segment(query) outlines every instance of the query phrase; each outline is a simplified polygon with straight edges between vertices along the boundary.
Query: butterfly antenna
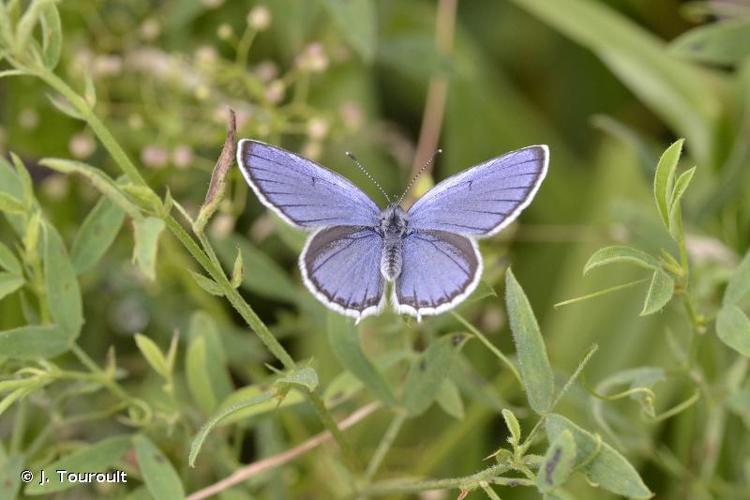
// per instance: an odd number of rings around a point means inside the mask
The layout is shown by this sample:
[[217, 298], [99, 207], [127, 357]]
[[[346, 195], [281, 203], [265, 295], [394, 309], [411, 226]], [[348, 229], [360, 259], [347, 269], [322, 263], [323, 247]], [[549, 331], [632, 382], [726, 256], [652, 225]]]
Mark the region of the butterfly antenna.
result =
[[442, 149], [437, 149], [433, 154], [431, 158], [426, 161], [425, 163], [408, 183], [404, 191], [398, 200], [397, 205], [399, 205], [410, 191], [413, 186], [424, 171], [428, 169], [433, 163], [438, 154], [442, 154]]
[[359, 161], [352, 153], [347, 151], [345, 154], [353, 161], [356, 165], [365, 175], [379, 190], [383, 195], [390, 204], [391, 200], [389, 196], [384, 190], [378, 182], [371, 175], [364, 167]]

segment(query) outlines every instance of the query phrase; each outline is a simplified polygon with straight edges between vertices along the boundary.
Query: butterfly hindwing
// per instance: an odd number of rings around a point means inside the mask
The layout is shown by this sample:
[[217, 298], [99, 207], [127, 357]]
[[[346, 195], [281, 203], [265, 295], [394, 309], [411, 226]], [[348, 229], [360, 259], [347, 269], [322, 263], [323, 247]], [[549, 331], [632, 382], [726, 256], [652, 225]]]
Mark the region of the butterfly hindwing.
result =
[[415, 202], [408, 212], [410, 227], [415, 229], [448, 231], [475, 237], [483, 237], [495, 234], [512, 222], [532, 200], [546, 174], [548, 162], [548, 146], [530, 146], [490, 160], [444, 180]]
[[383, 238], [370, 227], [335, 226], [321, 229], [310, 236], [300, 257], [299, 264], [305, 284], [316, 297], [330, 308], [340, 313], [360, 319], [379, 312], [384, 304], [384, 281], [380, 271], [380, 262], [383, 245]]
[[404, 238], [402, 247], [403, 267], [393, 289], [392, 301], [397, 312], [417, 316], [438, 314], [450, 309], [462, 301], [474, 291], [481, 276], [482, 262], [475, 240], [450, 232], [428, 230], [426, 231], [413, 231]]
[[242, 174], [261, 202], [273, 210], [287, 222], [297, 227], [310, 228], [338, 225], [376, 225], [380, 211], [376, 204], [364, 193], [347, 179], [311, 161], [288, 151], [256, 141], [244, 139], [238, 143], [237, 158]]

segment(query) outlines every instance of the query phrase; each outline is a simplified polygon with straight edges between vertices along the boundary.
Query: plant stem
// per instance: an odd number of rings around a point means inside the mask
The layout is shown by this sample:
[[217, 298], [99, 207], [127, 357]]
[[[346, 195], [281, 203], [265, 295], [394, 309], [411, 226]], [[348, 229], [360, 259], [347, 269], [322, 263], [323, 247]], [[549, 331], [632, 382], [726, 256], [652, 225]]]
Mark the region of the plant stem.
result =
[[376, 474], [382, 462], [392, 445], [406, 419], [406, 414], [402, 413], [397, 413], [389, 425], [380, 443], [374, 453], [366, 469], [365, 476], [366, 481], [369, 482]]
[[457, 312], [451, 310], [451, 314], [461, 323], [474, 335], [494, 354], [509, 368], [511, 372], [520, 384], [523, 384], [520, 374], [511, 361], [476, 328]]
[[[362, 491], [362, 496], [376, 496], [403, 493], [412, 493], [429, 490], [450, 489], [473, 489], [479, 486], [479, 483], [485, 481], [492, 481], [496, 476], [509, 470], [509, 466], [502, 464], [497, 464], [477, 473], [468, 476], [453, 478], [412, 482], [394, 481], [385, 481], [374, 484]], [[505, 478], [511, 480], [517, 480], [512, 478]]]

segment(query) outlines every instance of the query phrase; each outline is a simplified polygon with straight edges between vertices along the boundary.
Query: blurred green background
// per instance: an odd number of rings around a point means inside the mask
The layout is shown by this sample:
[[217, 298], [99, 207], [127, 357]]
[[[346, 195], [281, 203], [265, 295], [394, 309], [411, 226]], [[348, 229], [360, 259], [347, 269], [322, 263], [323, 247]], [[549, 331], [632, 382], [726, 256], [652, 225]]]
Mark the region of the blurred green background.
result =
[[[588, 386], [630, 367], [675, 365], [669, 337], [687, 343], [689, 324], [677, 303], [654, 316], [638, 317], [647, 284], [555, 310], [554, 303], [642, 277], [642, 271], [622, 266], [581, 276], [588, 255], [606, 244], [625, 243], [656, 253], [674, 246], [662, 229], [651, 196], [654, 168], [661, 152], [678, 137], [686, 138], [684, 165], [699, 167], [685, 201], [684, 216], [693, 271], [691, 285], [706, 316], [715, 314], [722, 286], [750, 243], [748, 154], [750, 86], [750, 2], [647, 0], [459, 0], [454, 15], [452, 1], [270, 0], [264, 4], [223, 0], [117, 1], [59, 2], [64, 44], [57, 74], [84, 95], [88, 74], [96, 93], [95, 109], [153, 189], [163, 197], [167, 190], [193, 217], [199, 209], [225, 135], [228, 106], [238, 114], [238, 137], [256, 138], [297, 151], [347, 176], [380, 203], [382, 196], [343, 154], [352, 150], [389, 193], [399, 193], [409, 180], [417, 150], [444, 149], [418, 189], [489, 158], [532, 143], [551, 146], [550, 172], [535, 200], [516, 224], [481, 245], [487, 268], [483, 279], [501, 295], [470, 302], [459, 309], [504, 352], [514, 352], [501, 293], [504, 271], [511, 264], [537, 315], [555, 374], [565, 381], [593, 342], [600, 346], [585, 372]], [[187, 469], [187, 449], [196, 430], [230, 392], [266, 380], [271, 358], [227, 302], [202, 290], [185, 270], [198, 268], [170, 234], [160, 239], [155, 281], [147, 279], [131, 262], [132, 230], [127, 223], [101, 261], [80, 276], [86, 322], [78, 342], [91, 358], [103, 364], [114, 345], [123, 386], [159, 409], [162, 382], [137, 349], [132, 336], [143, 332], [166, 351], [174, 331], [180, 331], [177, 369], [178, 417], [158, 419], [147, 430], [176, 467], [187, 493], [207, 486], [242, 464], [283, 451], [321, 430], [309, 407], [301, 403], [261, 415], [211, 435], [195, 469]], [[750, 472], [747, 425], [750, 403], [724, 406], [726, 374], [736, 357], [712, 337], [701, 344], [698, 354], [711, 404], [703, 400], [674, 418], [656, 423], [642, 419], [639, 405], [629, 399], [605, 404], [619, 443], [593, 421], [591, 401], [582, 386], [574, 386], [558, 411], [602, 436], [630, 459], [657, 498], [747, 498]], [[238, 244], [244, 258], [243, 296], [296, 360], [311, 360], [325, 389], [343, 370], [328, 341], [326, 310], [303, 288], [295, 262], [305, 237], [272, 217], [251, 194], [234, 168], [227, 193], [207, 231], [228, 271]], [[508, 435], [499, 410], [512, 407], [528, 432], [534, 422], [521, 389], [481, 342], [471, 341], [451, 376], [462, 398], [447, 411], [439, 405], [405, 425], [377, 477], [454, 477], [477, 472]], [[120, 176], [110, 156], [86, 125], [60, 111], [66, 104], [39, 79], [23, 76], [0, 79], [0, 152], [16, 152], [29, 168], [41, 207], [69, 247], [99, 194], [82, 177], [59, 174], [36, 164], [41, 157], [74, 158]], [[348, 493], [346, 474], [331, 445], [225, 492], [223, 498], [330, 498]], [[131, 429], [115, 415], [81, 426], [64, 424], [68, 415], [104, 406], [108, 394], [102, 391], [72, 399], [58, 411], [62, 424], [25, 458], [41, 465], [80, 445]], [[427, 319], [418, 326], [389, 314], [364, 321], [359, 330], [365, 352], [372, 359], [407, 346], [420, 350], [438, 335], [463, 329], [450, 315]], [[346, 433], [365, 459], [379, 443], [390, 418], [382, 411]], [[53, 389], [29, 398], [23, 442], [32, 442], [48, 424], [40, 411], [53, 404]], [[655, 386], [657, 414], [690, 397], [692, 386], [672, 379]], [[191, 365], [186, 352], [203, 327], [214, 332], [219, 345], [203, 365]], [[58, 494], [67, 498], [148, 494], [136, 479], [126, 487], [85, 487]], [[21, 293], [0, 300], [0, 329], [26, 324]], [[189, 371], [206, 369], [215, 401], [201, 401]], [[568, 485], [572, 498], [606, 498], [579, 476]], [[430, 88], [447, 83], [446, 98], [432, 103], [435, 121], [424, 121]], [[15, 407], [0, 416], [0, 435], [11, 436], [20, 409]], [[496, 488], [501, 498], [537, 498], [533, 488]], [[373, 398], [362, 391], [336, 410], [342, 416]], [[11, 224], [1, 221], [0, 240], [14, 249]], [[387, 378], [397, 388], [403, 374], [390, 371]], [[451, 491], [422, 498], [455, 498]], [[63, 354], [61, 365], [75, 363]]]

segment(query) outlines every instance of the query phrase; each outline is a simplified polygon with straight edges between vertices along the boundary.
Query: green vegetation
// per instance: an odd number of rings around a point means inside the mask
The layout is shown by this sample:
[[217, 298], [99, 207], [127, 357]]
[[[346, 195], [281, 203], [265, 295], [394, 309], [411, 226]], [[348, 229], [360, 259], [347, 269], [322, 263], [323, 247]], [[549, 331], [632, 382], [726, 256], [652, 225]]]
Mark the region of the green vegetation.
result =
[[[492, 0], [381, 2], [370, 0], [275, 0], [254, 5], [219, 0], [131, 1], [0, 0], [0, 498], [47, 495], [57, 498], [329, 498], [428, 498], [427, 490], [444, 490], [444, 498], [750, 498], [750, 318], [750, 5], [718, 1]], [[388, 312], [357, 324], [322, 307], [303, 287], [295, 261], [305, 238], [260, 206], [233, 165], [235, 139], [254, 137], [298, 151], [341, 172], [378, 200], [378, 190], [343, 154], [352, 150], [388, 192], [398, 193], [438, 146], [445, 151], [414, 188], [419, 195], [440, 179], [495, 155], [529, 144], [550, 144], [551, 170], [535, 201], [516, 224], [480, 244], [486, 267], [480, 287], [458, 310], [418, 322]], [[125, 471], [127, 484], [60, 482], [57, 468], [75, 472]], [[42, 468], [51, 482], [38, 484]], [[36, 477], [26, 485], [24, 468]]]

